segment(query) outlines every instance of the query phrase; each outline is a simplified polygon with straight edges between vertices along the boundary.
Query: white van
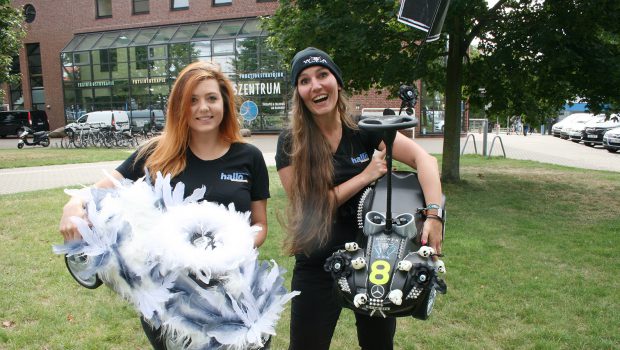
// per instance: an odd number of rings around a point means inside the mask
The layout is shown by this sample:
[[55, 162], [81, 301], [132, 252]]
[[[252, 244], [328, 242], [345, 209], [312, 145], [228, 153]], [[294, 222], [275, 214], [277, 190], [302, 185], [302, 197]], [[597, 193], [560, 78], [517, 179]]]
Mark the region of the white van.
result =
[[80, 124], [86, 124], [94, 126], [109, 126], [118, 125], [126, 127], [130, 126], [129, 125], [129, 117], [127, 112], [118, 110], [109, 110], [105, 111], [96, 111], [87, 113], [81, 116], [75, 123], [71, 123], [65, 126], [65, 129], [74, 129], [72, 130], [81, 129]]

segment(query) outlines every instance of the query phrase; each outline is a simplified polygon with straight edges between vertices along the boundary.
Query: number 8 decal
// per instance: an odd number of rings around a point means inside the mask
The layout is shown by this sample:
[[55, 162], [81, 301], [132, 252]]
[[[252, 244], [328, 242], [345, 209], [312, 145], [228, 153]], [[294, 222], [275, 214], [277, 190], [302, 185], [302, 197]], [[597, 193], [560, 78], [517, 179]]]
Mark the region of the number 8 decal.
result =
[[382, 285], [388, 283], [390, 277], [389, 273], [391, 268], [390, 264], [384, 260], [377, 260], [372, 263], [370, 270], [369, 281], [376, 285]]

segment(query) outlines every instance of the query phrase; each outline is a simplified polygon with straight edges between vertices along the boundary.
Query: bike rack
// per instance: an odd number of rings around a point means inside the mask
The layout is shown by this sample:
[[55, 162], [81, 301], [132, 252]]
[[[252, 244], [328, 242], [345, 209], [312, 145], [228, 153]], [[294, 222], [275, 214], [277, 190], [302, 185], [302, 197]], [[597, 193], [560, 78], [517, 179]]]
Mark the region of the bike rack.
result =
[[505, 157], [506, 159], [506, 154], [502, 139], [501, 139], [502, 138], [498, 135], [493, 138], [489, 152], [489, 153], [487, 156], [487, 158], [490, 157], [491, 154], [493, 149], [494, 143], [496, 139], [499, 139], [500, 144], [502, 149], [504, 159]]
[[473, 143], [475, 152], [475, 154], [479, 154], [477, 152], [477, 148], [474, 134], [469, 133], [467, 137], [462, 149], [461, 153], [461, 157], [463, 155], [467, 145], [467, 143], [470, 137], [473, 139]]

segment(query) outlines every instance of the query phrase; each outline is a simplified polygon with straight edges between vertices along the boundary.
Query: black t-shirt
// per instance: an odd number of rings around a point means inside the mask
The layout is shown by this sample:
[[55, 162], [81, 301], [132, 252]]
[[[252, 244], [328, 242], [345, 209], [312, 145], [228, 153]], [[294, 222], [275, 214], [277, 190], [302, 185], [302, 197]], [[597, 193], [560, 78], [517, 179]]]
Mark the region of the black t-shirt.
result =
[[[233, 202], [236, 210], [242, 212], [250, 211], [251, 201], [263, 200], [270, 197], [269, 188], [269, 178], [265, 162], [262, 153], [254, 145], [246, 143], [233, 143], [225, 155], [215, 160], [201, 160], [188, 148], [186, 155], [187, 159], [186, 169], [171, 180], [173, 186], [182, 181], [185, 186], [185, 197], [189, 196], [196, 189], [205, 186], [206, 190], [203, 200], [227, 205]], [[116, 169], [127, 179], [136, 180], [144, 175], [144, 167], [145, 159], [141, 159], [134, 164], [137, 152], [135, 152]]]
[[[335, 153], [332, 157], [334, 168], [334, 186], [341, 184], [361, 173], [369, 163], [374, 151], [382, 141], [379, 133], [371, 133], [361, 129], [356, 130], [350, 129], [343, 125], [342, 138]], [[315, 265], [324, 263], [325, 259], [331, 255], [335, 247], [354, 240], [357, 233], [357, 207], [362, 191], [361, 191], [339, 207], [328, 243], [324, 248], [314, 252], [308, 257], [297, 255], [297, 261]], [[290, 130], [286, 130], [279, 135], [275, 159], [277, 170], [290, 166], [291, 161], [290, 156], [292, 148], [292, 142]]]

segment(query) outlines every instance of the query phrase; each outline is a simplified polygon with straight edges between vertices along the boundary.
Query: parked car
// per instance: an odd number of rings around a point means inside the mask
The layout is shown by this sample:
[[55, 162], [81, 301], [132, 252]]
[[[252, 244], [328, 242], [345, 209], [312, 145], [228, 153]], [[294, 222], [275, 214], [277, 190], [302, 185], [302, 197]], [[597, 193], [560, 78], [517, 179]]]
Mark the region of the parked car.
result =
[[603, 113], [595, 116], [590, 120], [584, 123], [572, 123], [568, 125], [566, 131], [570, 140], [574, 142], [578, 143], [583, 140], [585, 140], [585, 129], [589, 126], [596, 125], [597, 123], [604, 122], [606, 117]]
[[166, 118], [163, 110], [153, 110], [154, 120], [154, 124], [153, 131], [160, 132], [163, 130], [166, 122]]
[[568, 131], [574, 127], [576, 127], [594, 118], [594, 115], [590, 113], [576, 113], [571, 115], [564, 119], [561, 123], [563, 123], [561, 126], [560, 133], [559, 137], [563, 139], [569, 139]]
[[110, 110], [105, 111], [96, 111], [87, 113], [83, 115], [74, 123], [67, 124], [65, 127], [65, 131], [68, 130], [79, 130], [84, 124], [102, 126], [106, 126], [110, 127], [116, 124], [124, 124], [129, 125], [129, 118], [128, 113], [124, 111]]
[[560, 121], [552, 125], [552, 135], [556, 137], [560, 137], [562, 128], [568, 123], [572, 120], [576, 118], [580, 115], [584, 114], [586, 113], [577, 113], [569, 115]]
[[28, 127], [36, 132], [39, 131], [49, 131], [49, 121], [46, 112], [42, 110], [31, 111], [23, 110], [14, 110], [12, 111], [0, 111], [0, 136], [5, 137], [9, 135], [14, 136], [12, 135], [18, 136], [21, 130], [24, 126]]
[[620, 127], [620, 115], [615, 114], [610, 116], [609, 120], [600, 122], [592, 125], [587, 125], [585, 129], [585, 135], [583, 141], [586, 146], [602, 145], [603, 141], [603, 137], [606, 132], [611, 129], [615, 128]]
[[609, 130], [604, 134], [602, 143], [604, 148], [608, 150], [608, 151], [612, 153], [617, 152], [620, 148], [620, 127], [616, 128], [614, 128]]

